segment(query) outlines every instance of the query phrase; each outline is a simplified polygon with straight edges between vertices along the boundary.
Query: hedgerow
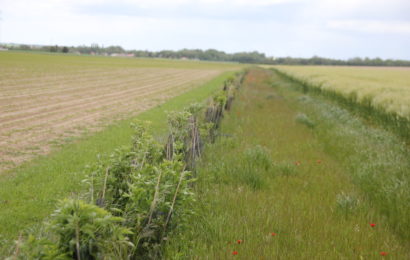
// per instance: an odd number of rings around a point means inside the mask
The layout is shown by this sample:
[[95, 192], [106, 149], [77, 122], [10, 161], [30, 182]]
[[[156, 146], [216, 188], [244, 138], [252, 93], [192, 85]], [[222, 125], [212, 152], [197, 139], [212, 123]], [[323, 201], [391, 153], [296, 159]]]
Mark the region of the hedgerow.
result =
[[87, 188], [81, 196], [60, 201], [55, 211], [42, 226], [42, 232], [22, 234], [16, 243], [11, 259], [161, 259], [164, 242], [168, 240], [169, 233], [188, 224], [186, 220], [190, 215], [195, 214], [191, 205], [195, 200], [193, 188], [196, 161], [201, 155], [201, 150], [206, 142], [212, 142], [217, 135], [217, 130], [225, 110], [230, 110], [234, 96], [234, 90], [238, 88], [242, 81], [243, 73], [229, 79], [224, 83], [223, 90], [210, 100], [206, 108], [200, 104], [193, 104], [179, 112], [169, 112], [168, 117], [169, 136], [165, 146], [157, 141], [149, 133], [148, 123], [138, 122], [132, 125], [135, 131], [131, 147], [124, 147], [116, 149], [107, 160], [100, 159], [87, 169], [88, 173], [83, 182]]

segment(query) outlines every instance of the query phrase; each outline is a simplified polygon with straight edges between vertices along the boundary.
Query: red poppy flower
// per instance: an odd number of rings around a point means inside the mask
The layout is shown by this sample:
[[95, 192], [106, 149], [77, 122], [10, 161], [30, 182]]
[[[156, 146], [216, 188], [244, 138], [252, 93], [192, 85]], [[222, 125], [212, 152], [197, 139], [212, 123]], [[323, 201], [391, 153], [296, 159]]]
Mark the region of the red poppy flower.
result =
[[371, 228], [372, 227], [375, 227], [377, 225], [374, 223], [370, 223]]
[[272, 232], [271, 235], [272, 236], [276, 236], [276, 233]]
[[237, 244], [241, 244], [243, 241], [244, 240], [237, 240]]
[[237, 251], [233, 251], [232, 254], [233, 255], [237, 255], [239, 253]]
[[385, 256], [389, 253], [382, 251], [384, 252], [380, 252], [380, 255], [383, 256]]

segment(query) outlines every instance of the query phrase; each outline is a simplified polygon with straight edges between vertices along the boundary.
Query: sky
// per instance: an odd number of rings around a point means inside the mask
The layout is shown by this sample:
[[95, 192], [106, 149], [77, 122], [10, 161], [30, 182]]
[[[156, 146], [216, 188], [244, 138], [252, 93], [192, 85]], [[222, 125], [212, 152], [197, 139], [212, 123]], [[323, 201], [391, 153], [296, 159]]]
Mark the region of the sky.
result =
[[112, 45], [119, 45], [127, 49], [152, 50], [178, 50], [183, 48], [216, 49], [230, 53], [244, 51], [258, 51], [274, 57], [290, 56], [295, 57], [311, 57], [315, 55], [325, 57], [343, 59], [358, 57], [405, 59], [410, 60], [410, 0], [0, 0], [0, 42], [54, 45], [90, 45], [94, 43], [105, 46]]

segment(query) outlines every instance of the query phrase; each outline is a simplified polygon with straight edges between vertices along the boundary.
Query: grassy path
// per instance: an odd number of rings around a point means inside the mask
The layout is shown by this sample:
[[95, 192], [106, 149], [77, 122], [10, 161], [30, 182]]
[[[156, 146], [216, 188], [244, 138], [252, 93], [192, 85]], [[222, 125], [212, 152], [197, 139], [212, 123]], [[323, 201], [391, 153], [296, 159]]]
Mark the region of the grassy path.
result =
[[198, 174], [198, 214], [192, 221], [192, 226], [186, 232], [176, 235], [175, 242], [170, 243], [167, 253], [169, 258], [210, 259], [374, 259], [382, 258], [393, 259], [409, 259], [410, 245], [398, 237], [386, 220], [368, 200], [354, 182], [343, 160], [331, 153], [313, 127], [314, 123], [308, 117], [302, 116], [303, 108], [297, 101], [296, 93], [277, 90], [272, 87], [272, 81], [277, 85], [292, 84], [268, 70], [255, 69], [250, 72], [230, 114], [224, 119], [221, 138], [207, 150]]

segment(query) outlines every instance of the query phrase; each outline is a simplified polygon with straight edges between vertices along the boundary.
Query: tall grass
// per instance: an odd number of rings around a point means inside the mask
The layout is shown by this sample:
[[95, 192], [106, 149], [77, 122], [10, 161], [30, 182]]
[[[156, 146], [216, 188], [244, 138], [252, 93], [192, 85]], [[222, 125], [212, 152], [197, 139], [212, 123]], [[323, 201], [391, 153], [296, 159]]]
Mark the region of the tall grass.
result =
[[[231, 111], [220, 124], [222, 133], [214, 144], [207, 147], [198, 170], [198, 180], [196, 188], [198, 195], [195, 210], [200, 213], [191, 217], [190, 224], [184, 231], [177, 232], [167, 246], [166, 257], [171, 259], [376, 259], [383, 252], [388, 252], [388, 257], [395, 259], [406, 259], [410, 256], [407, 240], [400, 240], [395, 218], [389, 219], [379, 208], [373, 200], [369, 198], [366, 190], [356, 182], [351, 167], [352, 158], [362, 159], [361, 150], [366, 147], [366, 153], [375, 146], [375, 141], [344, 121], [333, 128], [323, 122], [328, 119], [322, 113], [329, 112], [330, 108], [341, 109], [335, 104], [323, 107], [326, 101], [315, 97], [302, 97], [303, 93], [293, 90], [294, 83], [273, 73], [262, 70], [252, 69], [245, 80], [244, 87], [236, 99]], [[393, 142], [382, 149], [403, 161], [402, 144]], [[295, 122], [295, 117], [302, 111], [311, 121], [320, 122], [312, 129]], [[364, 141], [359, 143], [356, 138], [350, 140], [349, 132], [353, 132]], [[406, 208], [406, 201], [401, 201], [386, 211], [397, 207]], [[345, 120], [359, 120], [346, 111]], [[398, 139], [382, 129], [383, 135]], [[370, 182], [375, 188], [380, 187], [380, 182]], [[363, 129], [375, 129], [361, 122]], [[405, 222], [401, 222], [401, 230], [405, 232]], [[344, 131], [339, 131], [340, 124], [344, 124]], [[315, 113], [314, 106], [321, 106]], [[377, 223], [374, 228], [368, 223]]]
[[[303, 91], [307, 86], [292, 79], [287, 85], [283, 85], [278, 89], [287, 89], [282, 91], [294, 91], [293, 96], [301, 108], [315, 121], [322, 122], [315, 129], [316, 134], [320, 137], [327, 151], [343, 163], [344, 167], [348, 170], [354, 183], [358, 186], [374, 208], [378, 209], [398, 235], [407, 241], [410, 239], [410, 150], [401, 138], [390, 132], [383, 126], [374, 126], [373, 115], [378, 122], [379, 114], [374, 115], [371, 109], [367, 110], [365, 119], [354, 115], [350, 111], [359, 105], [353, 102], [347, 107], [347, 103], [339, 105], [343, 97], [339, 95], [336, 101], [328, 96], [325, 92], [317, 92], [313, 95], [309, 95], [310, 91]], [[282, 81], [288, 81], [288, 76], [282, 74]], [[396, 128], [396, 133], [403, 130]], [[320, 93], [324, 95], [316, 95]]]

